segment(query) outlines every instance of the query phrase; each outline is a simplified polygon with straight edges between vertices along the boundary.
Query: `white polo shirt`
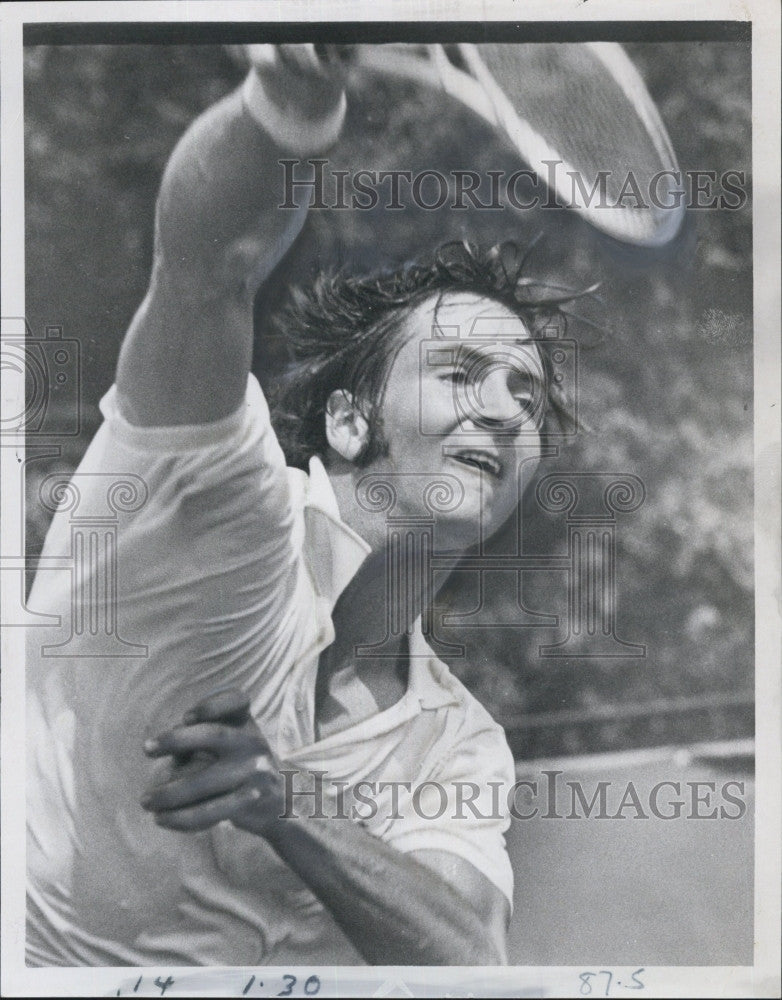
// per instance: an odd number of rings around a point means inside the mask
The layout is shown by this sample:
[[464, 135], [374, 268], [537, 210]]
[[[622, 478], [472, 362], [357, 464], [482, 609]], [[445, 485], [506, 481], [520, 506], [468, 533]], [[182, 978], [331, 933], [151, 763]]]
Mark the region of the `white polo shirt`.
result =
[[[63, 568], [39, 570], [29, 601], [31, 611], [60, 616], [62, 625], [28, 630], [28, 963], [34, 965], [151, 965], [354, 964], [363, 961], [323, 906], [263, 840], [225, 823], [197, 835], [160, 829], [138, 803], [152, 771], [141, 750], [144, 739], [180, 722], [184, 710], [219, 687], [238, 686], [250, 694], [253, 714], [297, 792], [312, 788], [311, 772], [327, 771], [323, 789], [326, 815], [344, 812], [376, 835], [403, 852], [430, 848], [451, 852], [472, 863], [511, 900], [512, 876], [503, 836], [508, 824], [506, 791], [514, 781], [513, 762], [502, 730], [418, 637], [412, 641], [408, 690], [398, 703], [317, 740], [314, 728], [314, 692], [319, 653], [333, 641], [331, 611], [368, 552], [367, 544], [341, 520], [325, 469], [313, 459], [309, 474], [286, 468], [259, 385], [251, 376], [244, 406], [223, 421], [196, 427], [141, 428], [130, 425], [118, 410], [115, 388], [101, 402], [105, 419], [71, 482], [79, 494], [54, 515], [43, 555], [61, 559]], [[137, 502], [114, 505], [106, 528], [86, 526], [84, 511], [104, 510], [106, 489], [124, 478], [135, 483]], [[73, 587], [83, 596], [108, 593], [105, 622], [97, 613], [74, 628]], [[81, 572], [74, 574], [74, 525], [81, 523]], [[457, 785], [470, 782], [480, 791], [466, 793], [476, 808], [457, 802]], [[312, 810], [313, 797], [301, 796], [291, 801]], [[353, 789], [363, 781], [364, 804]], [[335, 789], [346, 790], [338, 807]]]

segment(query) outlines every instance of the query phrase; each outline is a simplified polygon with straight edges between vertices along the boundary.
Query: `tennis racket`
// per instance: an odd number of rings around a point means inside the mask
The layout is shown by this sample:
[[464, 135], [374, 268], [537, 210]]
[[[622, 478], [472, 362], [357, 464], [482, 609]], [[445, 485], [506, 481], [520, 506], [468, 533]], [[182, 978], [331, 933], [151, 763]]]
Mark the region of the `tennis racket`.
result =
[[674, 238], [684, 216], [676, 156], [658, 111], [635, 67], [618, 43], [557, 43], [424, 45], [400, 44], [346, 46], [342, 56], [360, 71], [404, 78], [443, 91], [489, 123], [509, 142], [524, 162], [556, 196], [556, 203], [574, 209], [596, 228], [625, 243], [640, 246], [662, 246]]

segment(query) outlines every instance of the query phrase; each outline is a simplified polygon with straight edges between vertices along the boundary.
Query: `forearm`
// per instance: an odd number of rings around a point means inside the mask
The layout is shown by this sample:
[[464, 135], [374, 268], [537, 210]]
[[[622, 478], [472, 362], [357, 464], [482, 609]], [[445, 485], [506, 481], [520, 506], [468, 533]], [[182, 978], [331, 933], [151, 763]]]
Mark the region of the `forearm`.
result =
[[[449, 964], [496, 965], [505, 963], [505, 938], [510, 910], [503, 892], [471, 863], [450, 852], [433, 849], [404, 854], [349, 819], [288, 817], [285, 784], [258, 726], [249, 719], [249, 699], [239, 691], [228, 691], [207, 698], [186, 715], [184, 723], [146, 743], [145, 752], [152, 757], [172, 757], [163, 781], [159, 775], [141, 801], [161, 827], [191, 833], [205, 830], [229, 818], [237, 827], [265, 839], [320, 900], [364, 958], [371, 964]], [[178, 763], [198, 752], [207, 754], [207, 763], [192, 770]]]
[[185, 133], [172, 154], [163, 177], [157, 203], [155, 269], [181, 285], [198, 300], [208, 302], [226, 295], [251, 297], [265, 273], [284, 252], [301, 224], [303, 211], [278, 209], [283, 200], [280, 158], [290, 154], [290, 145], [303, 144], [313, 155], [336, 137], [340, 119], [308, 125], [293, 110], [286, 121], [277, 105], [266, 97], [261, 80], [253, 71], [241, 87], [202, 114]]
[[285, 110], [267, 98], [259, 77], [253, 71], [245, 85], [209, 109], [192, 124], [174, 150], [164, 174], [156, 206], [154, 263], [149, 290], [124, 340], [116, 377], [124, 412], [136, 424], [200, 423], [226, 416], [240, 404], [252, 355], [252, 308], [255, 291], [291, 245], [303, 224], [306, 204], [300, 209], [279, 209], [282, 200], [280, 158], [309, 144], [313, 156], [336, 138], [342, 121], [343, 103], [314, 119], [308, 106]]
[[446, 965], [499, 965], [504, 961], [488, 930], [469, 902], [435, 872], [409, 855], [401, 853], [356, 824], [328, 819], [280, 819], [266, 827], [263, 834], [283, 859], [322, 902], [362, 956], [371, 964]]

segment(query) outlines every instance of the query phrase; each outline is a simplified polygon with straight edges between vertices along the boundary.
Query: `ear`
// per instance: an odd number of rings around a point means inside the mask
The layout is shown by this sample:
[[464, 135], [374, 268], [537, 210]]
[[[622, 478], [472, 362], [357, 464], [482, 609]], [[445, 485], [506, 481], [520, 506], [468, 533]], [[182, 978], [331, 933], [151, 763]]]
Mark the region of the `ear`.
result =
[[329, 444], [339, 455], [350, 462], [354, 462], [364, 450], [369, 438], [369, 423], [356, 405], [350, 393], [340, 389], [331, 393], [326, 403], [325, 424], [326, 436]]

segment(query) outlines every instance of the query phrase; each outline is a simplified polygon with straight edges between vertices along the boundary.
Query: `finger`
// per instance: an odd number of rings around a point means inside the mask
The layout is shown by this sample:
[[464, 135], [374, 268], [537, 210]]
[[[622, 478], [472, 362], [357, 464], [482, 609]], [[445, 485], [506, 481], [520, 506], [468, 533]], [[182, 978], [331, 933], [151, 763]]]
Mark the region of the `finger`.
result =
[[277, 55], [276, 46], [269, 44], [247, 44], [242, 47], [245, 57], [254, 68], [261, 71], [272, 67], [277, 63]]
[[333, 85], [344, 84], [347, 76], [349, 63], [352, 61], [355, 47], [347, 45], [321, 44], [290, 44], [278, 46], [278, 54], [279, 64], [289, 72], [298, 76], [318, 79], [325, 83], [329, 82]]
[[188, 779], [215, 765], [217, 761], [213, 753], [203, 752], [196, 753], [187, 755], [187, 760], [183, 763], [183, 757], [162, 757], [154, 761], [149, 779], [146, 785], [145, 795], [151, 793], [175, 780]]
[[278, 47], [278, 52], [281, 63], [296, 71], [320, 75], [325, 73], [325, 67], [324, 62], [320, 57], [315, 45], [311, 43], [300, 43], [298, 44], [283, 44]]
[[225, 820], [255, 804], [262, 798], [263, 791], [248, 784], [233, 791], [199, 804], [179, 809], [159, 812], [154, 817], [157, 825], [166, 828], [186, 832], [196, 832], [205, 830], [219, 822]]
[[222, 46], [224, 50], [236, 66], [245, 71], [249, 68], [249, 59], [246, 50], [248, 46], [237, 44], [226, 44]]
[[238, 728], [215, 723], [197, 723], [190, 726], [179, 726], [145, 742], [144, 751], [148, 756], [157, 757], [168, 755], [180, 756], [198, 751], [208, 751], [217, 755], [234, 754], [254, 755], [267, 750], [267, 744], [256, 728]]
[[184, 725], [190, 725], [201, 722], [214, 722], [237, 726], [243, 725], [250, 717], [250, 701], [247, 695], [237, 688], [230, 688], [216, 692], [199, 702], [186, 712], [183, 718]]
[[356, 46], [351, 44], [315, 44], [315, 50], [329, 78], [344, 88], [347, 84], [355, 70], [356, 56]]
[[181, 808], [198, 804], [203, 801], [235, 790], [260, 773], [266, 773], [269, 761], [261, 754], [258, 758], [249, 757], [214, 763], [197, 771], [192, 771], [188, 774], [172, 773], [169, 780], [150, 788], [141, 799], [141, 804], [144, 809], [156, 812]]

